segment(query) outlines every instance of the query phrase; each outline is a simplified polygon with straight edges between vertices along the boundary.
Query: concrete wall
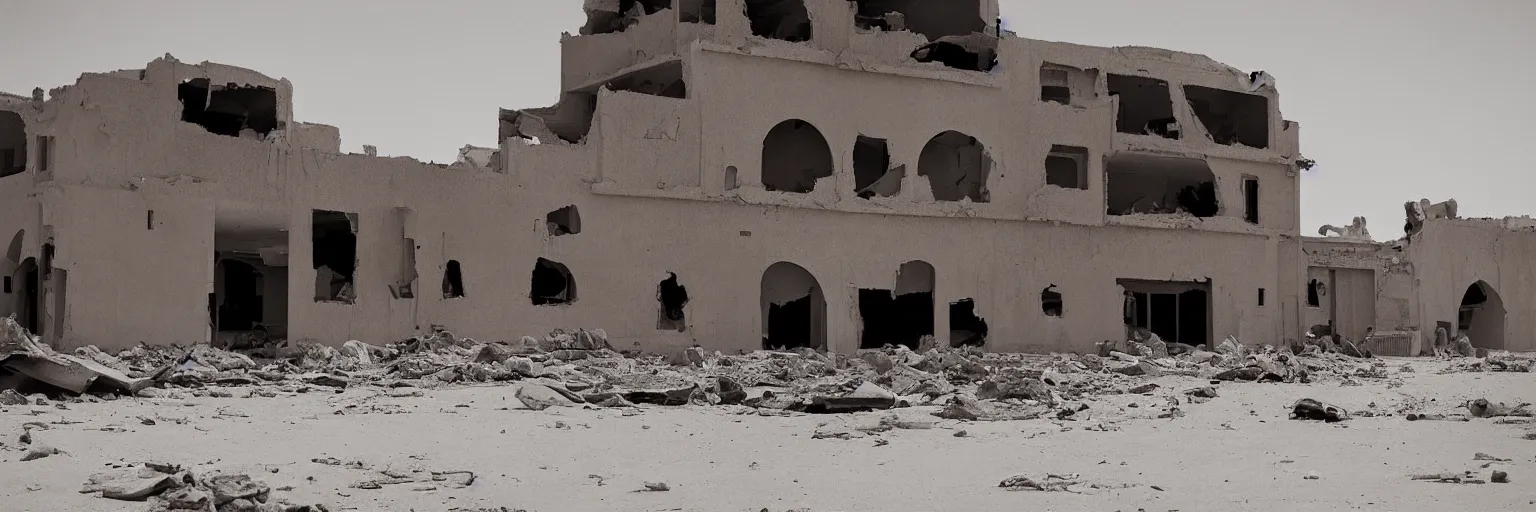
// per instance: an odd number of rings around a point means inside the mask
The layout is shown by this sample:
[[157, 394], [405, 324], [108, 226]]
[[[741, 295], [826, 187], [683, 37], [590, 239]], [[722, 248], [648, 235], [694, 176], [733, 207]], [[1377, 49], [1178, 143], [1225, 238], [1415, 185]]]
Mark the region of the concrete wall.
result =
[[[894, 288], [894, 272], [909, 260], [934, 266], [936, 334], [947, 339], [948, 303], [971, 298], [990, 327], [988, 348], [1007, 351], [1090, 350], [1095, 341], [1123, 337], [1121, 279], [1210, 282], [1213, 341], [1232, 333], [1252, 343], [1279, 342], [1299, 331], [1300, 247], [1297, 231], [1296, 125], [1281, 120], [1272, 87], [1255, 92], [1271, 99], [1269, 149], [1217, 145], [1195, 131], [1182, 140], [1114, 133], [1115, 105], [1104, 89], [1104, 72], [1148, 74], [1171, 81], [1173, 109], [1184, 126], [1198, 126], [1177, 85], [1186, 83], [1240, 90], [1245, 75], [1201, 56], [1147, 49], [1107, 49], [1007, 38], [999, 48], [1003, 66], [991, 74], [902, 61], [909, 35], [854, 31], [845, 1], [812, 2], [812, 19], [821, 22], [810, 45], [746, 40], [738, 0], [722, 0], [718, 25], [683, 46], [689, 99], [602, 91], [586, 143], [504, 141], [498, 166], [432, 165], [409, 159], [336, 154], [340, 134], [330, 127], [292, 122], [288, 82], [225, 66], [157, 60], [142, 73], [87, 75], [49, 101], [40, 126], [59, 137], [59, 171], [45, 178], [40, 219], [0, 209], [5, 225], [48, 224], [56, 235], [58, 267], [68, 269], [65, 345], [92, 343], [109, 349], [140, 343], [188, 343], [206, 339], [215, 244], [229, 233], [276, 232], [288, 266], [267, 276], [266, 306], [286, 305], [289, 336], [335, 344], [352, 338], [384, 343], [436, 324], [481, 340], [509, 339], [559, 328], [601, 327], [619, 347], [666, 351], [696, 343], [729, 352], [761, 346], [763, 271], [778, 261], [805, 267], [824, 292], [829, 349], [848, 352], [858, 347], [858, 288]], [[1106, 216], [1103, 160], [1118, 151], [1204, 158], [1215, 175], [1224, 211], [1209, 220], [1182, 215]], [[175, 85], [191, 76], [276, 89], [280, 116], [288, 127], [262, 141], [217, 135], [180, 120]], [[810, 195], [765, 191], [760, 182], [764, 137], [773, 126], [787, 119], [805, 119], [827, 139], [835, 169]], [[990, 158], [990, 203], [936, 201], [917, 164], [924, 145], [950, 129], [978, 138]], [[356, 214], [356, 298], [351, 304], [315, 301], [311, 214], [316, 208]], [[888, 140], [892, 166], [907, 166], [900, 195], [862, 200], [854, 195], [852, 149], [859, 134]], [[529, 298], [531, 273], [539, 257], [564, 264], [574, 274], [579, 295], [571, 305], [534, 306]], [[1044, 161], [1053, 144], [1082, 146], [1090, 151], [1087, 191], [1044, 185]], [[1068, 106], [1039, 102], [1039, 67], [1048, 62], [1099, 73], [1079, 80], [1085, 99]], [[671, 272], [690, 293], [685, 332], [657, 328], [657, 286]], [[578, 64], [572, 54], [608, 35], [567, 39], [567, 84], [649, 60], [625, 54]], [[580, 211], [581, 233], [555, 236], [546, 227], [545, 214], [570, 204]], [[1261, 180], [1260, 224], [1242, 221], [1242, 178]], [[461, 263], [466, 296], [445, 299], [438, 290], [449, 259]], [[414, 249], [415, 297], [395, 298], [409, 246]], [[1052, 284], [1064, 296], [1064, 316], [1051, 318], [1042, 311], [1039, 293]], [[875, 51], [837, 53], [858, 44]], [[732, 167], [739, 187], [726, 187]]]
[[[1456, 325], [1458, 309], [1468, 288], [1478, 282], [1484, 282], [1503, 304], [1503, 340], [1472, 338], [1473, 344], [1479, 347], [1529, 351], [1536, 348], [1536, 268], [1532, 268], [1530, 255], [1536, 254], [1536, 230], [1528, 228], [1512, 228], [1497, 220], [1462, 220], [1434, 219], [1426, 222], [1422, 231], [1412, 237], [1408, 251], [1417, 271], [1420, 301], [1416, 312], [1421, 324], [1432, 334], [1435, 321], [1446, 321]], [[1474, 321], [1474, 326], [1491, 315], [1496, 318], [1500, 312], [1484, 311]]]

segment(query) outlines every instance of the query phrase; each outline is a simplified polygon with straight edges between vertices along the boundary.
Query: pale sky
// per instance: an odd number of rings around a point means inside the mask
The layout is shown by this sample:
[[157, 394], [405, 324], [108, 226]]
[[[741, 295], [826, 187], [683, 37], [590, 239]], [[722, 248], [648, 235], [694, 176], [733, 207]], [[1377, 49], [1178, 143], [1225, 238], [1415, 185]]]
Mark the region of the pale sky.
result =
[[[1366, 215], [1376, 240], [1401, 236], [1404, 200], [1457, 198], [1462, 216], [1536, 215], [1534, 167], [1523, 155], [1536, 140], [1536, 70], [1529, 57], [1536, 48], [1536, 2], [1521, 0], [1088, 0], [1041, 2], [1001, 0], [1006, 27], [1024, 37], [1105, 46], [1151, 46], [1203, 54], [1243, 70], [1265, 70], [1277, 78], [1284, 117], [1302, 123], [1302, 153], [1320, 164], [1302, 176], [1302, 233], [1313, 234], [1322, 223], [1347, 224], [1354, 215]], [[362, 144], [378, 145], [380, 153], [449, 162], [463, 144], [495, 146], [497, 108], [545, 107], [557, 100], [560, 32], [575, 31], [583, 21], [580, 0], [445, 0], [431, 3], [399, 0], [239, 0], [4, 0], [0, 28], [0, 90], [25, 95], [34, 88], [71, 84], [81, 72], [136, 68], [168, 52], [185, 62], [211, 61], [248, 68], [293, 81], [297, 119], [339, 126], [345, 150], [359, 151]]]

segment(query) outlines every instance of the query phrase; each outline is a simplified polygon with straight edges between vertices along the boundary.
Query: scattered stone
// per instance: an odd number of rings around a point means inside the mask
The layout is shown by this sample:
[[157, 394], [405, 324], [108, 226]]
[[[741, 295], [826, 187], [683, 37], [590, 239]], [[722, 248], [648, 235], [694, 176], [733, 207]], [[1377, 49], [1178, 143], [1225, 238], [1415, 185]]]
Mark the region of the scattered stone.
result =
[[1127, 394], [1144, 394], [1153, 392], [1160, 387], [1158, 384], [1152, 383], [1146, 383], [1131, 388], [1127, 390]]
[[1317, 480], [1321, 478], [1320, 473], [1314, 470], [1315, 471], [1309, 471], [1303, 478], [1307, 480]]
[[1298, 401], [1293, 405], [1290, 419], [1311, 420], [1321, 420], [1331, 423], [1350, 419], [1349, 413], [1345, 409], [1308, 398], [1304, 398]]
[[660, 482], [644, 482], [644, 490], [648, 492], [665, 492], [670, 490], [670, 488], [666, 483]]
[[7, 389], [3, 390], [0, 390], [0, 406], [13, 406], [28, 405], [28, 400], [24, 396], [12, 389]]
[[1031, 490], [1038, 491], [1066, 491], [1071, 486], [1081, 483], [1076, 475], [1056, 475], [1052, 474], [1041, 480], [1037, 480], [1021, 475], [1012, 476], [1000, 482], [999, 487], [1011, 491]]
[[1507, 416], [1534, 417], [1536, 413], [1528, 409], [1529, 403], [1523, 403], [1516, 406], [1508, 406], [1503, 403], [1493, 403], [1481, 398], [1467, 403], [1466, 407], [1472, 416], [1482, 418], [1487, 418]]
[[1184, 393], [1189, 396], [1206, 399], [1210, 399], [1218, 397], [1219, 395], [1216, 389], [1210, 386], [1201, 387], [1188, 390]]
[[50, 446], [40, 444], [36, 444], [31, 447], [23, 456], [19, 461], [32, 461], [56, 455], [64, 455], [62, 451]]
[[1512, 459], [1497, 457], [1486, 453], [1480, 452], [1476, 452], [1472, 460], [1479, 461], [1487, 461], [1504, 462], [1508, 462]]
[[1491, 474], [1490, 481], [1496, 483], [1508, 483], [1508, 476], [1507, 472], [1498, 470], [1494, 470]]
[[539, 411], [555, 406], [569, 406], [574, 403], [564, 395], [544, 385], [530, 383], [519, 386], [514, 395], [528, 409]]

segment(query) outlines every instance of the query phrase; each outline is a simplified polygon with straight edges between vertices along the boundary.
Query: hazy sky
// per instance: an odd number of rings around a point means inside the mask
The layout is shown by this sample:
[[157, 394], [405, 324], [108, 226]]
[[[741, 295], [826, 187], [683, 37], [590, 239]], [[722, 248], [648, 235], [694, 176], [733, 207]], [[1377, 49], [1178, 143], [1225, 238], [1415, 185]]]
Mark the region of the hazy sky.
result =
[[[1529, 57], [1536, 48], [1536, 2], [1525, 0], [1089, 0], [1040, 2], [1001, 0], [1006, 26], [1024, 37], [1108, 46], [1139, 45], [1202, 53], [1243, 70], [1266, 70], [1278, 79], [1283, 116], [1302, 124], [1302, 152], [1320, 164], [1302, 177], [1302, 231], [1310, 235], [1322, 223], [1347, 224], [1354, 215], [1366, 215], [1378, 241], [1401, 236], [1404, 200], [1457, 198], [1462, 216], [1536, 215], [1531, 159], [1523, 156], [1536, 142], [1536, 70]], [[450, 161], [462, 144], [495, 146], [497, 107], [544, 107], [557, 99], [560, 32], [576, 30], [583, 20], [580, 0], [368, 1], [260, 0], [232, 1], [180, 0], [6, 0], [0, 29], [0, 90], [26, 95], [33, 88], [71, 84], [81, 72], [136, 68], [168, 52], [185, 62], [212, 61], [249, 68], [294, 82], [296, 118], [340, 126], [345, 150], [376, 144], [382, 154]]]

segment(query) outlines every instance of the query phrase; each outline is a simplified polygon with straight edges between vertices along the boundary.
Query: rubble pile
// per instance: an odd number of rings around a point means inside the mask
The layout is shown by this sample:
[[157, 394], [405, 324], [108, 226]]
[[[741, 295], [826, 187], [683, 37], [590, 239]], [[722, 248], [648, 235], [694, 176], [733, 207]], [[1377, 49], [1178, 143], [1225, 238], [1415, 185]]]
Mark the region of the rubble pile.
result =
[[[1290, 350], [1248, 345], [1228, 336], [1211, 351], [1205, 347], [1163, 342], [1154, 334], [1139, 331], [1129, 341], [1100, 343], [1097, 354], [992, 354], [973, 347], [950, 348], [927, 345], [921, 352], [900, 346], [861, 351], [856, 357], [804, 349], [728, 355], [694, 346], [672, 357], [620, 353], [612, 348], [601, 329], [556, 330], [541, 339], [525, 336], [514, 342], [480, 342], [437, 327], [421, 335], [380, 346], [352, 340], [338, 348], [295, 342], [235, 352], [198, 344], [190, 348], [137, 346], [114, 355], [86, 346], [71, 354], [58, 354], [7, 318], [0, 346], [0, 390], [41, 382], [54, 392], [81, 393], [90, 390], [108, 394], [230, 396], [223, 388], [245, 387], [260, 396], [328, 390], [339, 391], [352, 386], [411, 387], [520, 381], [516, 395], [529, 409], [586, 404], [602, 407], [701, 405], [744, 406], [760, 414], [837, 413], [926, 405], [938, 407], [937, 417], [972, 420], [999, 420], [1071, 415], [1085, 406], [1076, 402], [1092, 396], [1148, 392], [1157, 387], [1144, 379], [1169, 374], [1221, 381], [1307, 383], [1332, 379], [1348, 385], [1359, 379], [1388, 379], [1386, 362], [1348, 354], [1359, 352], [1336, 343], [1311, 343]], [[1530, 361], [1507, 355], [1457, 362], [1472, 371], [1529, 371]], [[1195, 403], [1216, 397], [1215, 389], [1185, 393]]]
[[124, 501], [149, 502], [148, 511], [163, 511], [180, 510], [217, 512], [327, 512], [324, 505], [293, 505], [272, 497], [272, 490], [268, 485], [245, 474], [229, 474], [213, 473], [200, 475], [174, 464], [147, 462], [117, 467], [110, 471], [91, 475], [80, 492], [84, 494], [95, 493], [104, 498]]

